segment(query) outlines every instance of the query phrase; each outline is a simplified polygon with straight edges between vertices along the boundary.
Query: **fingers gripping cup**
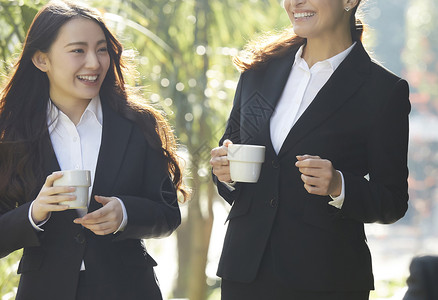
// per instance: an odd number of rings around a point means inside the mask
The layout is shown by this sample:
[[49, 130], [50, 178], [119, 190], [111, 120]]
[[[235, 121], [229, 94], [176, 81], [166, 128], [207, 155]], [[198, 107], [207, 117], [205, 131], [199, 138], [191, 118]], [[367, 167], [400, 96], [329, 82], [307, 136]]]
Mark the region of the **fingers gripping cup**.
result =
[[65, 170], [67, 171], [62, 171], [63, 175], [62, 177], [54, 181], [53, 186], [62, 186], [75, 187], [76, 189], [75, 191], [67, 194], [76, 195], [76, 199], [72, 201], [59, 202], [63, 205], [68, 205], [70, 209], [87, 208], [88, 204], [89, 188], [91, 185], [91, 174], [89, 170]]
[[228, 151], [227, 158], [230, 162], [230, 173], [232, 181], [242, 182], [253, 183], [257, 182], [260, 174], [261, 167], [265, 157], [265, 146], [254, 145], [236, 144], [230, 144], [228, 147]]

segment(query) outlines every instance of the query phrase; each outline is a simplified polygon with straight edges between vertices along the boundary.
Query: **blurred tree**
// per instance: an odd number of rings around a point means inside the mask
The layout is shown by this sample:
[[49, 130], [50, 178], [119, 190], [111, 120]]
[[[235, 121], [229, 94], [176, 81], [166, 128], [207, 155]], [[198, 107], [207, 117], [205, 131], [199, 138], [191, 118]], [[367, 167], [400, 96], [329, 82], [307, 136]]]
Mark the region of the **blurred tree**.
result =
[[406, 42], [406, 12], [409, 1], [391, 0], [366, 0], [363, 6], [363, 15], [367, 27], [367, 31], [372, 34], [366, 34], [368, 48], [371, 47], [374, 58], [396, 74], [401, 75], [403, 69], [403, 65], [401, 57], [401, 52]]
[[438, 4], [433, 0], [410, 0], [408, 7], [407, 14], [410, 18], [407, 18], [406, 45], [403, 55], [403, 59], [406, 69], [406, 75], [412, 89], [411, 98], [411, 102], [413, 103], [414, 113], [438, 115], [438, 30]]
[[230, 56], [238, 53], [247, 40], [253, 38], [257, 31], [262, 31], [279, 29], [289, 24], [287, 17], [282, 8], [279, 0], [187, 0], [183, 1], [171, 0], [162, 0], [158, 6], [155, 0], [134, 0], [123, 2], [117, 5], [105, 5], [105, 1], [94, 1], [105, 6], [111, 15], [107, 14], [115, 23], [116, 33], [123, 38], [126, 46], [135, 48], [140, 53], [138, 63], [140, 73], [144, 76], [139, 84], [148, 86], [151, 100], [162, 107], [173, 121], [177, 135], [187, 151], [187, 168], [191, 171], [188, 183], [193, 189], [192, 200], [183, 207], [185, 216], [182, 226], [177, 230], [179, 263], [179, 273], [177, 285], [173, 297], [187, 297], [192, 300], [203, 300], [207, 298], [208, 289], [205, 270], [213, 220], [213, 202], [217, 195], [211, 179], [209, 161], [211, 148], [215, 147], [224, 129], [226, 118], [230, 109], [238, 76], [238, 72], [232, 66]]
[[419, 248], [421, 248], [423, 240], [432, 233], [436, 233], [436, 220], [438, 208], [437, 188], [438, 180], [438, 158], [437, 154], [438, 144], [438, 33], [438, 4], [432, 0], [408, 0], [406, 31], [406, 43], [402, 58], [405, 65], [405, 75], [410, 84], [411, 92], [410, 98], [412, 105], [412, 111], [410, 119], [411, 127], [411, 135], [409, 165], [410, 173], [409, 181], [411, 204], [412, 209], [408, 211], [408, 219], [419, 231]]
[[22, 1], [0, 0], [0, 70], [6, 73], [10, 70], [15, 54], [19, 52], [21, 44], [23, 42], [26, 33], [38, 9], [42, 5], [36, 4], [40, 1]]

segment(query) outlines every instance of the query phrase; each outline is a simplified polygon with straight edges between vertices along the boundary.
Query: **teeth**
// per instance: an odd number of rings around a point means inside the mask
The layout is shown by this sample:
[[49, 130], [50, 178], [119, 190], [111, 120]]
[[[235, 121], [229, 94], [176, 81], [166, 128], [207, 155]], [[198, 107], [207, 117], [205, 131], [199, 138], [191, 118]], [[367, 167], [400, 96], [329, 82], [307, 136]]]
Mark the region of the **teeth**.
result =
[[294, 16], [296, 18], [298, 18], [311, 17], [315, 15], [315, 13], [312, 13], [306, 12], [304, 13], [295, 13]]
[[97, 75], [93, 76], [78, 76], [79, 79], [83, 80], [92, 81], [96, 81], [98, 77]]

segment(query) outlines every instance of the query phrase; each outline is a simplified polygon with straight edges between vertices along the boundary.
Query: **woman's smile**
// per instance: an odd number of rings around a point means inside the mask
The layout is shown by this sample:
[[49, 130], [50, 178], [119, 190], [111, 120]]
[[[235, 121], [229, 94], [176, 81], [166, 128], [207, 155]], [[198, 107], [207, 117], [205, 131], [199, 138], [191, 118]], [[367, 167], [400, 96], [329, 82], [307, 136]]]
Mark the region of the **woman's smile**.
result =
[[84, 84], [87, 85], [94, 85], [98, 83], [98, 81], [99, 75], [78, 75], [77, 78], [79, 80]]
[[295, 21], [305, 21], [315, 16], [317, 14], [314, 12], [294, 12], [294, 17]]

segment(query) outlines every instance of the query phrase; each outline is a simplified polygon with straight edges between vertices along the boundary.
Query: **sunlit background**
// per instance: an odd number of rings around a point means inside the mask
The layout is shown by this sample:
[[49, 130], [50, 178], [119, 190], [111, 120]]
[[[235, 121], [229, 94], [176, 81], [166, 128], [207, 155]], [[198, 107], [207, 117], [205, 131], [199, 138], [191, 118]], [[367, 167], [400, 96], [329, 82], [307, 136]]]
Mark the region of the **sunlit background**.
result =
[[[209, 164], [210, 149], [216, 146], [221, 135], [230, 109], [239, 74], [232, 65], [230, 57], [238, 53], [248, 41], [262, 32], [280, 30], [290, 24], [279, 0], [91, 0], [86, 2], [102, 11], [108, 24], [126, 47], [126, 56], [132, 59], [138, 72], [130, 81], [131, 85], [143, 87], [145, 97], [165, 112], [172, 123], [181, 145], [181, 152], [186, 162], [186, 183], [194, 189], [191, 201], [182, 205], [183, 225], [169, 238], [146, 241], [150, 254], [155, 257], [159, 264], [156, 270], [165, 299], [218, 300], [220, 282], [215, 274], [226, 226], [224, 222], [229, 208], [219, 197], [211, 180]], [[401, 299], [405, 292], [408, 267], [412, 257], [421, 254], [438, 254], [438, 27], [438, 9], [436, 0], [367, 0], [362, 11], [363, 19], [368, 25], [365, 42], [375, 59], [410, 82], [412, 103], [409, 163], [410, 205], [406, 217], [392, 225], [367, 225], [368, 242], [372, 253], [376, 287], [371, 299]], [[0, 73], [7, 75], [24, 39], [26, 31], [35, 13], [46, 1], [0, 0]], [[0, 260], [0, 300], [14, 299], [18, 278], [16, 272], [20, 252]]]

